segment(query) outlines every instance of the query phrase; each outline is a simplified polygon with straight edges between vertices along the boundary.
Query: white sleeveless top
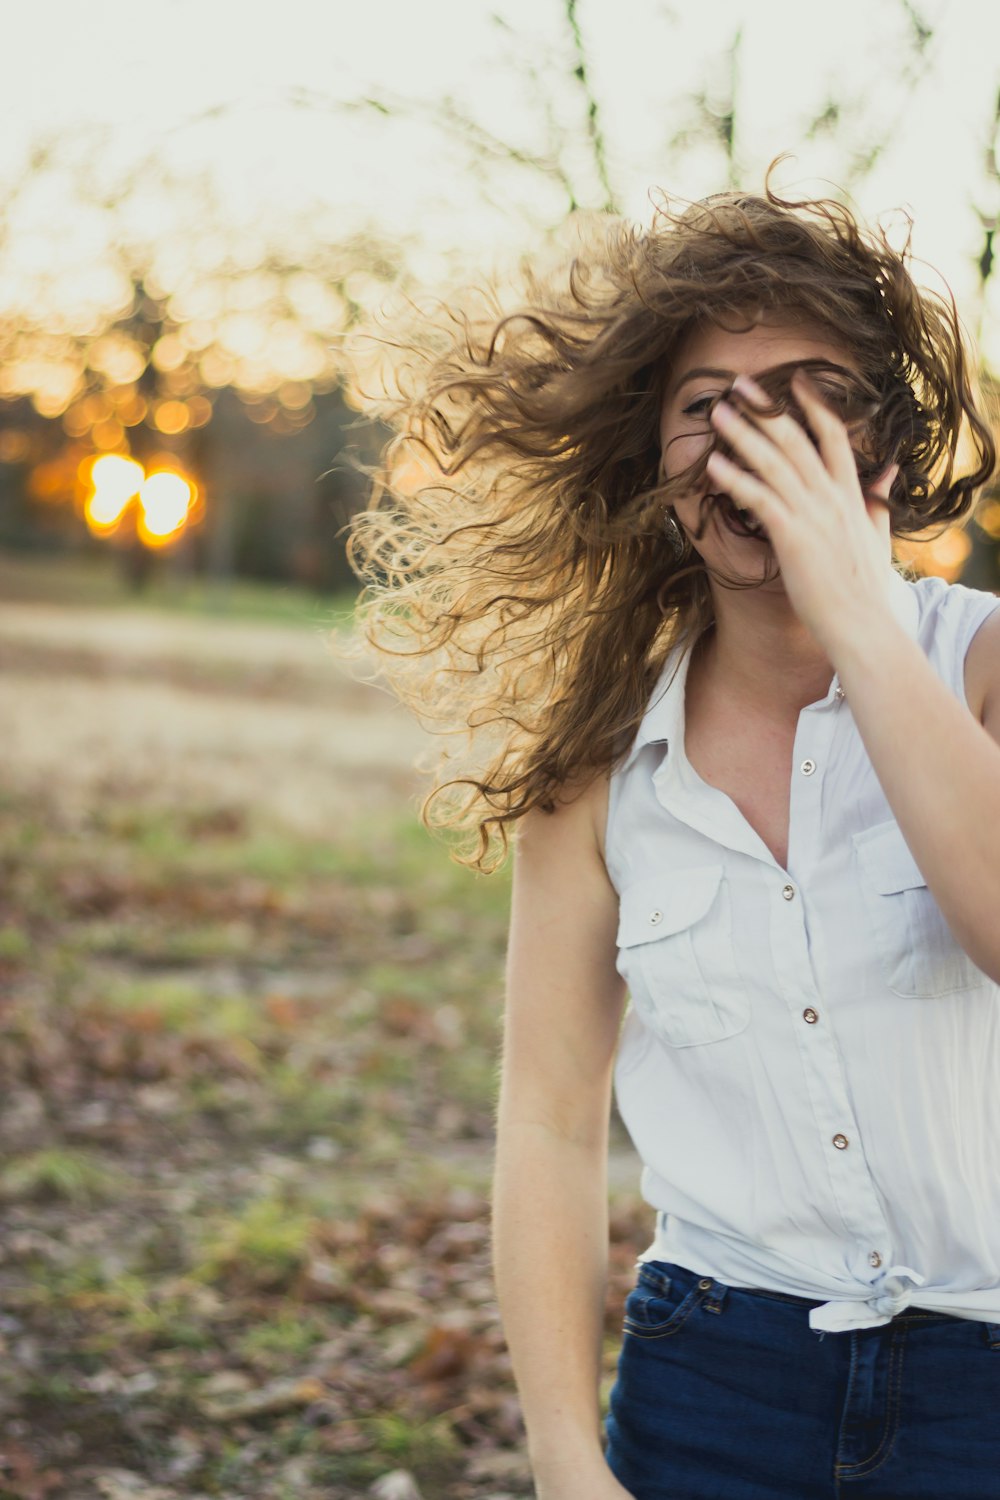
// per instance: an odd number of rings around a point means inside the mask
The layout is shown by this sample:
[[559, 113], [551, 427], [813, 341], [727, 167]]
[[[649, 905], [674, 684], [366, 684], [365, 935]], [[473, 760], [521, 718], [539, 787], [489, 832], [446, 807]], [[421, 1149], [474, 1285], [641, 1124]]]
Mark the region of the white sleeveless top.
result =
[[[787, 869], [781, 867], [729, 797], [701, 780], [684, 755], [684, 691], [690, 648], [684, 645], [669, 658], [628, 755], [611, 777], [606, 843], [608, 871], [621, 899], [617, 965], [631, 992], [614, 1071], [618, 1109], [641, 1157], [643, 1196], [658, 1210], [655, 1240], [640, 1259], [667, 1260], [733, 1285], [789, 1292], [826, 1303], [809, 1311], [812, 1329], [839, 1330], [882, 1324], [907, 1306], [1000, 1323], [1000, 990], [956, 944], [893, 817], [836, 676], [825, 697], [800, 711], [794, 745]], [[947, 685], [964, 704], [964, 660], [969, 643], [1000, 597], [932, 577], [911, 582], [892, 572], [891, 607]]]

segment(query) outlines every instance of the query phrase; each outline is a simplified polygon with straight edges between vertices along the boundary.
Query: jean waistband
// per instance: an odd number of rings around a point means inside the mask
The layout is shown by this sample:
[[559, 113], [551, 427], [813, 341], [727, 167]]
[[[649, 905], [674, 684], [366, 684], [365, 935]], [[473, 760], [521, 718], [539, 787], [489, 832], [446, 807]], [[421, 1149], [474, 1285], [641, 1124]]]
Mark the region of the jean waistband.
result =
[[[828, 1299], [806, 1297], [776, 1290], [756, 1287], [752, 1288], [729, 1284], [729, 1289], [742, 1294], [782, 1301], [796, 1305], [808, 1310], [824, 1305]], [[679, 1279], [694, 1285], [699, 1279], [712, 1280], [716, 1279], [677, 1263], [652, 1260], [639, 1263], [653, 1269], [661, 1275], [672, 1280]], [[946, 1320], [950, 1315], [913, 1309], [907, 1312], [906, 1318]]]
[[[808, 1321], [811, 1328], [822, 1336], [831, 1329], [822, 1319], [826, 1310], [851, 1306], [770, 1289], [745, 1287], [725, 1282], [714, 1276], [674, 1262], [651, 1259], [639, 1262], [640, 1279], [644, 1270], [654, 1289], [666, 1295], [674, 1281], [683, 1299], [696, 1289], [702, 1294], [704, 1305], [712, 1311], [719, 1312], [726, 1297], [746, 1295], [787, 1302], [809, 1310]], [[1000, 1351], [1000, 1322], [946, 1313], [938, 1309], [909, 1306], [888, 1317], [869, 1322], [850, 1323], [845, 1326], [859, 1329], [912, 1324], [955, 1324], [967, 1327], [971, 1323], [977, 1325], [990, 1349]], [[839, 1333], [843, 1324], [831, 1330]], [[812, 1310], [819, 1308], [820, 1312], [814, 1316]]]
[[[701, 1279], [716, 1280], [704, 1273], [678, 1263], [655, 1260], [640, 1261], [640, 1269], [645, 1268], [668, 1280], [694, 1284]], [[808, 1308], [822, 1304], [822, 1299], [811, 1299], [801, 1296], [764, 1288], [751, 1288], [730, 1285], [730, 1290], [787, 1301]]]

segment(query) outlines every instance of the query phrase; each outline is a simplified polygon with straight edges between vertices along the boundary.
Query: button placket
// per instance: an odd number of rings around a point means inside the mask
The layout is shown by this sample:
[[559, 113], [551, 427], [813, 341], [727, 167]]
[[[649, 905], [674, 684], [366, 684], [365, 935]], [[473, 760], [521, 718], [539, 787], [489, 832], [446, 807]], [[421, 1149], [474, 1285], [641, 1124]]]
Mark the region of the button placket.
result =
[[863, 1247], [866, 1258], [870, 1247], [885, 1240], [888, 1232], [882, 1208], [876, 1196], [846, 1087], [836, 1036], [836, 1022], [827, 1015], [816, 985], [809, 945], [804, 895], [800, 883], [774, 887], [772, 954], [777, 978], [794, 1016], [816, 1149], [828, 1167], [830, 1187], [849, 1242]]
[[[792, 749], [787, 868], [803, 878], [823, 848], [824, 834], [821, 819], [823, 796], [824, 773], [831, 757], [838, 733], [834, 716], [830, 711], [833, 701], [828, 699], [825, 704], [811, 705], [800, 713]], [[803, 856], [809, 864], [799, 862]]]

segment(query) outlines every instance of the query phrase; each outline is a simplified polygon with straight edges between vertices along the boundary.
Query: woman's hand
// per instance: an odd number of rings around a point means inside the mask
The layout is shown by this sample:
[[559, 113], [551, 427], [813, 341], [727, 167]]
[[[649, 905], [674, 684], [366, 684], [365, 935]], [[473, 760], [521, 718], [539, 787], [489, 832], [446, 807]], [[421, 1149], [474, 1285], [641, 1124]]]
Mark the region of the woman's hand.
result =
[[537, 1500], [633, 1500], [632, 1494], [621, 1485], [606, 1464], [598, 1462], [596, 1466], [589, 1459], [578, 1464], [571, 1461], [535, 1466], [533, 1475]]
[[[886, 501], [899, 466], [889, 466], [864, 494], [846, 429], [802, 371], [796, 371], [791, 387], [819, 444], [818, 451], [798, 422], [789, 415], [744, 417], [730, 403], [718, 402], [711, 415], [714, 424], [748, 468], [712, 452], [707, 465], [713, 480], [766, 526], [791, 606], [833, 660], [843, 635], [871, 628], [888, 612], [891, 557], [890, 517]], [[740, 375], [732, 386], [751, 409], [769, 399], [749, 377]]]

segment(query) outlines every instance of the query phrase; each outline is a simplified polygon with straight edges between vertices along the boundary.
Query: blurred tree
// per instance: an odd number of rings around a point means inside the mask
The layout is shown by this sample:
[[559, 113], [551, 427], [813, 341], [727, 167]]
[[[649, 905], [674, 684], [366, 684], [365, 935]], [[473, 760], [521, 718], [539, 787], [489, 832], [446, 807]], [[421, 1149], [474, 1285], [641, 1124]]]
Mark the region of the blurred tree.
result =
[[[310, 512], [325, 487], [314, 480], [338, 454], [346, 419], [336, 395], [345, 380], [342, 339], [392, 286], [407, 286], [420, 233], [387, 244], [375, 233], [348, 233], [329, 207], [239, 222], [220, 207], [217, 185], [208, 173], [178, 173], [158, 149], [120, 169], [109, 131], [41, 140], [3, 193], [0, 229], [0, 441], [0, 498], [25, 482], [38, 499], [71, 498], [76, 462], [88, 453], [130, 451], [148, 464], [165, 455], [195, 472], [211, 492], [204, 534], [184, 555], [224, 577], [235, 567], [267, 567], [258, 539], [298, 535], [298, 525], [250, 527], [238, 511], [264, 492], [241, 463], [266, 437], [295, 437], [283, 452], [308, 452], [319, 460], [310, 477], [287, 481], [283, 513]], [[541, 233], [556, 229], [574, 209], [616, 211], [624, 199], [626, 163], [615, 149], [616, 103], [592, 65], [585, 3], [551, 0], [560, 24], [548, 41], [526, 40], [500, 12], [492, 16], [500, 42], [495, 66], [516, 80], [526, 105], [498, 130], [479, 109], [448, 96], [408, 97], [375, 87], [348, 95], [294, 88], [282, 100], [298, 109], [431, 127], [475, 194], [509, 212], [512, 206]], [[833, 149], [844, 192], [856, 191], [882, 157], [932, 70], [939, 33], [911, 0], [882, 0], [877, 8], [891, 61], [875, 91], [844, 77], [802, 121], [801, 138]], [[661, 156], [665, 181], [686, 154], [696, 150], [717, 164], [719, 180], [735, 184], [763, 165], [750, 156], [747, 111], [755, 92], [742, 26], [723, 36], [697, 87], [686, 94], [671, 91]], [[992, 274], [997, 212], [997, 126], [993, 119], [983, 191], [982, 309]], [[321, 411], [332, 432], [314, 453], [302, 435]], [[649, 16], [669, 32], [681, 18], [654, 4]], [[361, 498], [342, 477], [337, 504], [343, 509]], [[51, 235], [52, 205], [57, 200], [63, 236]], [[291, 558], [312, 555], [301, 539], [286, 551]], [[5, 525], [11, 533], [14, 502], [8, 498]], [[532, 184], [532, 191], [511, 192], [513, 180]], [[206, 114], [223, 119], [228, 106]]]
[[[173, 463], [210, 485], [209, 546], [196, 549], [205, 565], [225, 576], [236, 562], [236, 526], [226, 511], [239, 490], [232, 475], [238, 453], [256, 450], [270, 439], [299, 436], [322, 410], [326, 432], [307, 448], [314, 467], [306, 475], [287, 465], [283, 517], [270, 528], [291, 542], [277, 556], [305, 558], [316, 577], [338, 572], [307, 547], [290, 511], [315, 518], [319, 476], [344, 438], [346, 414], [339, 396], [340, 342], [359, 309], [399, 276], [399, 246], [392, 253], [372, 235], [328, 236], [314, 218], [283, 219], [278, 232], [248, 236], [245, 225], [223, 221], [209, 178], [176, 177], [156, 158], [141, 162], [117, 181], [106, 182], [94, 169], [109, 141], [98, 131], [83, 140], [44, 142], [30, 155], [19, 178], [8, 186], [0, 225], [0, 465], [6, 465], [7, 515], [21, 486], [38, 500], [81, 503], [78, 461], [93, 453], [129, 453], [148, 467]], [[59, 201], [67, 225], [88, 225], [89, 257], [72, 245], [65, 256], [36, 254], [39, 195]], [[117, 537], [123, 562], [136, 585], [142, 583], [152, 559], [123, 518]], [[234, 394], [223, 436], [214, 430], [213, 419], [221, 392]], [[23, 529], [6, 524], [8, 540]], [[43, 484], [31, 479], [42, 467]]]
[[[388, 119], [419, 118], [465, 149], [471, 174], [486, 196], [498, 167], [525, 172], [557, 188], [565, 211], [586, 208], [615, 213], [622, 195], [614, 154], [608, 148], [606, 122], [613, 109], [595, 87], [577, 0], [558, 0], [564, 23], [562, 41], [549, 48], [520, 48], [515, 30], [498, 14], [493, 19], [511, 45], [504, 64], [521, 74], [540, 123], [537, 139], [501, 137], [449, 97], [429, 101], [376, 92], [343, 102], [300, 91], [296, 101], [305, 108], [373, 110]], [[891, 69], [881, 77], [879, 90], [856, 88], [844, 78], [803, 123], [802, 138], [809, 143], [824, 141], [833, 146], [841, 166], [831, 191], [845, 199], [854, 195], [874, 170], [903, 125], [933, 67], [938, 31], [911, 0], [888, 0], [880, 9], [896, 30]], [[718, 158], [721, 178], [732, 188], [745, 179], [750, 165], [740, 147], [745, 90], [742, 23], [737, 25], [708, 69], [703, 82], [687, 96], [672, 100], [682, 122], [666, 139], [663, 155], [665, 180], [684, 152], [700, 146]], [[965, 568], [981, 587], [1000, 589], [1000, 507], [990, 493], [979, 510], [979, 522], [920, 547], [912, 560], [952, 577]], [[994, 260], [994, 239], [1000, 216], [1000, 96], [986, 152], [985, 187], [991, 198], [990, 212], [979, 211], [986, 239], [980, 262], [980, 332]], [[552, 107], [553, 81], [561, 75], [570, 83], [578, 105], [573, 120], [557, 116]], [[676, 25], [677, 14], [661, 9], [660, 19]], [[984, 383], [996, 388], [989, 371], [982, 371]], [[543, 229], [557, 225], [556, 215]]]

